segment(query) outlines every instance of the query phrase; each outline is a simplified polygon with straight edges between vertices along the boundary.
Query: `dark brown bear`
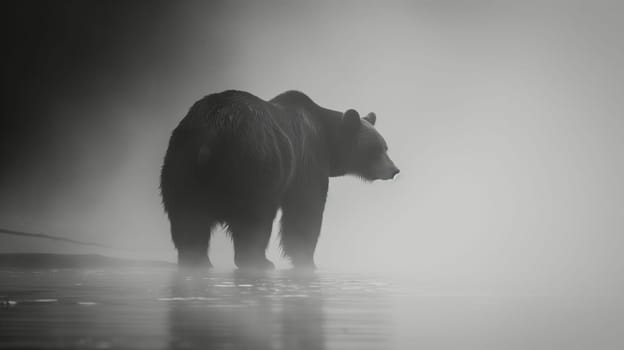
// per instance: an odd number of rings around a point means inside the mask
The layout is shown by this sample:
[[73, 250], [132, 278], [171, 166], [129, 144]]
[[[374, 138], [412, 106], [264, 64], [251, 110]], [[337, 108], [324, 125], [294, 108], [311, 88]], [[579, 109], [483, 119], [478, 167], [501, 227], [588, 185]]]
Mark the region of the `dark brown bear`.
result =
[[272, 268], [273, 264], [264, 256], [272, 230], [272, 224], [278, 210], [282, 209], [281, 230], [281, 245], [284, 253], [297, 268], [314, 268], [313, 256], [319, 235], [330, 177], [352, 174], [367, 180], [392, 179], [399, 171], [387, 154], [387, 147], [383, 138], [374, 128], [376, 117], [371, 113], [362, 119], [354, 109], [343, 113], [321, 107], [300, 91], [288, 91], [267, 102], [243, 91], [226, 91], [204, 97], [193, 105], [186, 116], [172, 133], [161, 174], [161, 191], [165, 210], [170, 220], [172, 239], [178, 251], [178, 262], [182, 265], [211, 265], [207, 253], [211, 231], [216, 224], [226, 224], [234, 244], [236, 266], [240, 268]]

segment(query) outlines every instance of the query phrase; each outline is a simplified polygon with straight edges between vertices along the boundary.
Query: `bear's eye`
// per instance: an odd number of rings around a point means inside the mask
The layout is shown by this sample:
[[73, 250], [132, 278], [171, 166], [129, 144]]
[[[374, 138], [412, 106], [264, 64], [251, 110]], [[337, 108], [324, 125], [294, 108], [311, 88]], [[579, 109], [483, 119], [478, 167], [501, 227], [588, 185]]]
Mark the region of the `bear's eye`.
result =
[[377, 145], [371, 144], [373, 145], [368, 145], [365, 150], [365, 152], [366, 154], [373, 155], [380, 152], [381, 150], [381, 148]]
[[384, 152], [382, 147], [378, 145], [370, 145], [366, 150], [366, 155], [372, 159], [375, 159], [381, 156], [383, 153]]

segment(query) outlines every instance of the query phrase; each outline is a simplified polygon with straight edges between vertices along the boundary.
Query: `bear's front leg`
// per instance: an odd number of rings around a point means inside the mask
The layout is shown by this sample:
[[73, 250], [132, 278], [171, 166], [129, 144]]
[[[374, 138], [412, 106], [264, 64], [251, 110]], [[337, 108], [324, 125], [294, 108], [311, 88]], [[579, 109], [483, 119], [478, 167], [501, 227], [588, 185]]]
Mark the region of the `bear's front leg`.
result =
[[284, 253], [291, 261], [295, 268], [300, 269], [315, 269], [314, 254], [321, 228], [323, 214], [327, 192], [327, 179], [313, 186], [301, 187], [297, 187], [286, 195], [282, 204], [281, 233], [281, 245]]

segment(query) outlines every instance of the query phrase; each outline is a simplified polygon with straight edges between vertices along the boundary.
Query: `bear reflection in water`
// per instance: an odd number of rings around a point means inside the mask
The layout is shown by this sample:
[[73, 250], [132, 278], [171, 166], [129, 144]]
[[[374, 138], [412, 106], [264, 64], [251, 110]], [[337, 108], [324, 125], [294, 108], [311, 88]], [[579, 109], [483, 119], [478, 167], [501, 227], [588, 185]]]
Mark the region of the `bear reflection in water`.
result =
[[320, 280], [313, 274], [303, 276], [292, 274], [283, 279], [270, 279], [254, 273], [236, 271], [230, 281], [214, 277], [179, 274], [175, 275], [172, 282], [172, 295], [169, 316], [171, 348], [207, 348], [266, 349], [325, 349], [323, 309]]
[[319, 274], [294, 274], [289, 271], [274, 271], [258, 273], [205, 271], [201, 273], [157, 268], [115, 268], [103, 270], [66, 269], [51, 271], [0, 271], [0, 344], [0, 348], [18, 348], [91, 349], [95, 348], [148, 349], [302, 349], [386, 349], [391, 336], [387, 290], [369, 278], [351, 275]]

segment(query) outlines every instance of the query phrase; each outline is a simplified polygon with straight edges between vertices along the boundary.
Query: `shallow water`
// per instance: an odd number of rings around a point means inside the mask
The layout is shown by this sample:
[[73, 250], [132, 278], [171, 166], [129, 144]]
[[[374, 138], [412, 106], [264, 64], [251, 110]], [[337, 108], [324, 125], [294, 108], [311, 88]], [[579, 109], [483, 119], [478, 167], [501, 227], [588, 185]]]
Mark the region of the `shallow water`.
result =
[[322, 273], [299, 275], [286, 271], [258, 274], [206, 272], [192, 273], [163, 268], [96, 270], [73, 269], [51, 270], [0, 270], [0, 348], [84, 348], [281, 349], [620, 349], [624, 343], [624, 315], [620, 298], [488, 295], [422, 283], [410, 283], [367, 275]]

